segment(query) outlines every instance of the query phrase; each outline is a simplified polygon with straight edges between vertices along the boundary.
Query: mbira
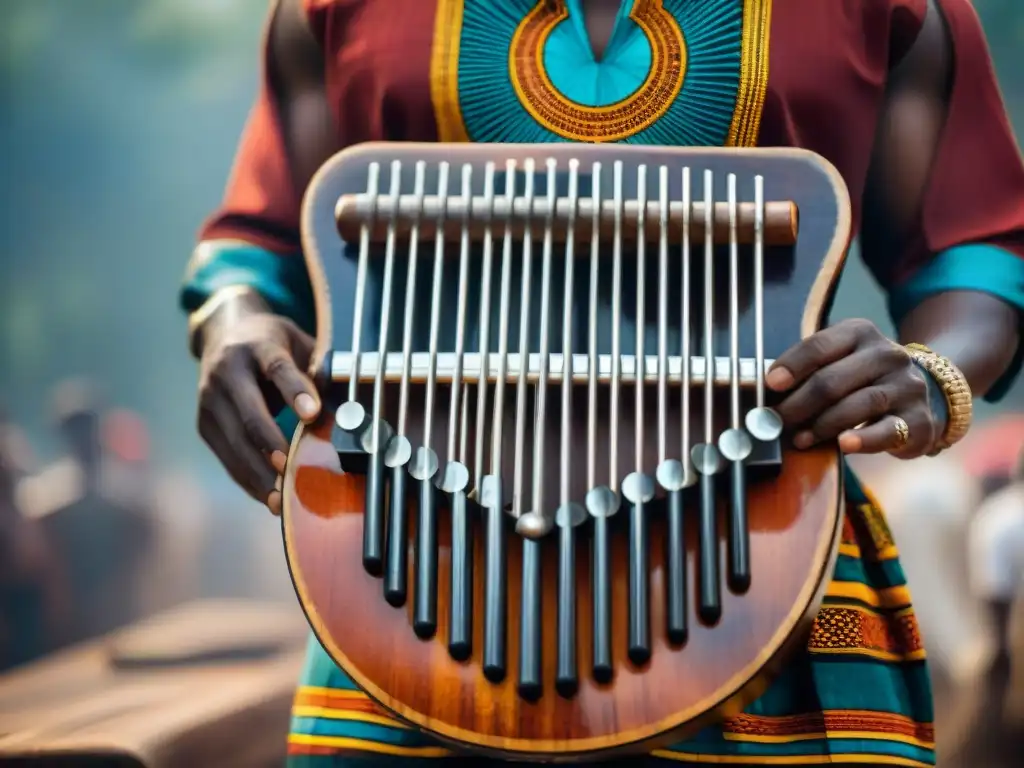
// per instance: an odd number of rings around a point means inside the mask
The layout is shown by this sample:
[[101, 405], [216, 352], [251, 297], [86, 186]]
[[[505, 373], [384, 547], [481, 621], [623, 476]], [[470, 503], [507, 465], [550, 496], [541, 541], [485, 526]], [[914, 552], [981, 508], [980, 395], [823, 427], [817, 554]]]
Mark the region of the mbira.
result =
[[783, 350], [820, 327], [850, 240], [849, 194], [836, 170], [817, 154], [787, 149], [675, 149], [626, 146], [419, 144], [358, 145], [335, 156], [317, 174], [304, 201], [303, 239], [318, 312], [315, 376], [325, 405], [323, 419], [295, 434], [284, 481], [284, 535], [290, 571], [311, 626], [330, 656], [370, 697], [397, 717], [457, 747], [512, 759], [569, 762], [648, 750], [740, 709], [758, 695], [788, 650], [805, 640], [833, 566], [841, 525], [841, 470], [835, 445], [800, 452], [789, 449], [764, 384], [764, 370]]

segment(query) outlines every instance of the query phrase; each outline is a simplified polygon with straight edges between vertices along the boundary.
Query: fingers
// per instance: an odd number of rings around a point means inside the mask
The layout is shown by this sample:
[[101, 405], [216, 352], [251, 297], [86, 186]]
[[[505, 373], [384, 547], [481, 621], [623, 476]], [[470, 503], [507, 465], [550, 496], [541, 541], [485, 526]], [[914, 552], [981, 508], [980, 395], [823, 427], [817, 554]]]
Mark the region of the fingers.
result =
[[781, 355], [772, 366], [765, 378], [766, 386], [776, 391], [786, 391], [806, 380], [814, 372], [853, 353], [860, 343], [874, 330], [874, 326], [867, 321], [859, 320], [848, 320], [820, 331], [794, 346]]
[[279, 516], [282, 511], [283, 496], [281, 491], [283, 478], [285, 471], [287, 458], [285, 453], [276, 451], [271, 454], [270, 458], [271, 464], [277, 473], [275, 489], [269, 496], [267, 502], [267, 506], [273, 514]]
[[270, 456], [271, 464], [278, 473], [279, 475], [283, 475], [285, 471], [287, 458], [286, 453], [279, 451], [273, 451]]
[[207, 393], [201, 406], [199, 429], [200, 434], [234, 480], [251, 496], [262, 503], [267, 503], [271, 492], [275, 490], [277, 475], [265, 455], [251, 444], [239, 413], [233, 403], [222, 393]]
[[913, 458], [924, 454], [933, 443], [934, 427], [929, 414], [915, 409], [899, 416], [891, 414], [883, 417], [873, 423], [857, 429], [846, 431], [839, 436], [839, 445], [843, 453], [850, 454], [856, 453], [869, 454], [888, 452], [900, 458]]
[[248, 372], [244, 375], [232, 377], [232, 386], [227, 391], [239, 416], [244, 431], [252, 445], [268, 457], [276, 453], [287, 453], [288, 443], [284, 435], [271, 414], [259, 386]]
[[313, 384], [300, 368], [308, 362], [314, 341], [291, 322], [275, 316], [257, 314], [217, 338], [217, 342], [203, 349], [200, 383], [200, 433], [236, 482], [249, 494], [266, 505], [276, 514], [282, 510], [281, 477], [285, 468], [288, 442], [273, 418], [265, 398], [267, 385], [276, 389], [304, 421], [310, 422], [319, 415], [320, 402]]
[[[812, 373], [776, 409], [787, 426], [794, 427], [806, 424], [854, 393], [867, 387], [885, 375], [890, 363], [884, 355], [872, 349], [855, 352]], [[862, 423], [865, 418], [842, 424], [840, 429]], [[883, 393], [873, 393], [870, 397], [884, 397]], [[883, 415], [886, 409], [866, 417]]]
[[[922, 455], [929, 450], [938, 427], [924, 399], [919, 397], [915, 387], [903, 377], [892, 375], [881, 379], [871, 385], [853, 392], [822, 412], [806, 427], [793, 436], [793, 446], [802, 450], [816, 444], [838, 438], [840, 449], [845, 453], [869, 453], [888, 452], [897, 453], [902, 459]], [[897, 417], [907, 426], [909, 434], [900, 443]]]
[[320, 413], [320, 404], [314, 385], [300, 368], [288, 349], [272, 342], [267, 342], [255, 345], [253, 355], [263, 375], [279, 390], [285, 402], [291, 404], [300, 419], [308, 423], [315, 419]]
[[898, 397], [895, 388], [884, 382], [875, 385], [857, 389], [830, 407], [826, 408], [808, 427], [796, 433], [793, 438], [794, 446], [801, 449], [807, 448], [817, 443], [835, 439], [841, 434], [858, 425], [874, 421], [888, 414], [893, 408]]
[[285, 327], [291, 347], [292, 357], [302, 369], [307, 369], [309, 365], [315, 345], [315, 340], [303, 331], [294, 323], [289, 321]]
[[275, 489], [268, 496], [266, 504], [269, 510], [276, 516], [280, 516], [282, 512], [283, 498], [281, 489], [282, 481], [281, 475], [277, 475]]

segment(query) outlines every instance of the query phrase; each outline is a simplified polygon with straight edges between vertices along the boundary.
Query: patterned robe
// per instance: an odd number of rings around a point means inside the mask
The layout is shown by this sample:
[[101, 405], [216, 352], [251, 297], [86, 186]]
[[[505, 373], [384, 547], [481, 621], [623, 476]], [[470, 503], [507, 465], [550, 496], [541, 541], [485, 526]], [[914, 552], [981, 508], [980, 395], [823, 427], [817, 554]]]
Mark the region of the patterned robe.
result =
[[[509, 142], [625, 142], [661, 145], [790, 146], [817, 151], [836, 166], [851, 191], [855, 228], [862, 218], [862, 198], [889, 68], [911, 47], [927, 11], [924, 0], [624, 0], [602, 60], [593, 57], [577, 0], [303, 0], [311, 25], [325, 52], [327, 94], [341, 147], [371, 140]], [[921, 766], [934, 764], [933, 714], [925, 653], [892, 537], [880, 509], [848, 472], [845, 526], [835, 574], [807, 645], [763, 696], [741, 714], [649, 758], [651, 764], [757, 764], [762, 765], [875, 764]], [[929, 295], [960, 289], [986, 291], [1024, 309], [1024, 168], [1003, 107], [980, 24], [968, 0], [939, 0], [955, 49], [955, 73], [948, 115], [917, 231], [897, 262], [867, 264], [888, 294], [895, 321]], [[274, 309], [312, 327], [311, 298], [298, 235], [301, 190], [294, 189], [278, 113], [264, 77], [222, 206], [205, 224], [182, 294], [183, 308], [194, 311], [216, 288], [242, 283], [258, 289]], [[308, 663], [297, 694], [289, 748], [294, 763], [409, 765], [454, 756], [448, 749], [380, 712], [311, 640]]]

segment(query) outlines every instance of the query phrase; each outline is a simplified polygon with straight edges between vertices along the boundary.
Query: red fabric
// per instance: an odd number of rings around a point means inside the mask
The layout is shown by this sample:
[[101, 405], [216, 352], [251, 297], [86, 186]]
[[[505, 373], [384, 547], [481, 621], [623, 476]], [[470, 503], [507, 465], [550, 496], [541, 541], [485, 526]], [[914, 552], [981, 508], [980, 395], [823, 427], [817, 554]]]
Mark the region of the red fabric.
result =
[[[762, 146], [796, 146], [819, 152], [836, 166], [850, 188], [855, 224], [859, 226], [864, 188], [891, 56], [900, 56], [913, 42], [926, 12], [927, 0], [776, 0], [772, 6], [770, 72], [759, 142]], [[935, 252], [968, 241], [991, 241], [1024, 256], [1024, 169], [1003, 106], [980, 24], [969, 0], [938, 0], [947, 18], [955, 49], [956, 73], [949, 114], [915, 248], [892, 271], [892, 278], [905, 277]], [[435, 141], [436, 131], [429, 78], [435, 4], [429, 0], [304, 0], [312, 25], [325, 49], [327, 96], [336, 114], [339, 147], [374, 140]], [[276, 107], [267, 92], [265, 62], [259, 95], [244, 133], [223, 205], [202, 230], [202, 238], [240, 238], [277, 251], [297, 250], [300, 197], [290, 178]]]
[[1007, 116], [980, 21], [970, 0], [938, 0], [943, 10], [953, 39], [956, 64], [948, 117], [931, 177], [923, 215], [921, 249], [903, 265], [905, 275], [926, 260], [929, 255], [967, 242], [989, 242], [1004, 247], [1024, 259], [1024, 163]]
[[259, 81], [256, 99], [244, 128], [221, 206], [203, 225], [199, 234], [201, 240], [226, 239], [240, 239], [277, 252], [297, 251], [301, 245], [298, 230], [301, 195], [294, 187], [288, 164], [288, 158], [277, 106], [270, 91], [267, 52], [270, 23], [265, 25], [261, 47]]
[[[437, 141], [429, 81], [430, 57], [434, 22], [434, 3], [429, 0], [302, 0], [312, 28], [325, 50], [327, 96], [335, 112], [340, 147], [377, 140]], [[240, 239], [281, 254], [300, 250], [299, 225], [302, 191], [294, 189], [278, 108], [268, 86], [267, 45], [268, 24], [264, 32], [260, 65], [260, 81], [256, 100], [245, 126], [222, 203], [200, 230], [199, 239]]]

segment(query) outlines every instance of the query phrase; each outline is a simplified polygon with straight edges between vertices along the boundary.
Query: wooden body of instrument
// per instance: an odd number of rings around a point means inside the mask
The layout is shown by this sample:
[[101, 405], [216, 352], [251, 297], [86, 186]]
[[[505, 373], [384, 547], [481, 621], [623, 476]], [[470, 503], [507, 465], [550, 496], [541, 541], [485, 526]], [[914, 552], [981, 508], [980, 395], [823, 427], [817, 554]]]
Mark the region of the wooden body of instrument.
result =
[[[514, 759], [568, 762], [649, 750], [741, 708], [759, 694], [788, 651], [804, 641], [832, 572], [842, 515], [841, 469], [834, 445], [800, 452], [785, 447], [762, 385], [764, 364], [820, 326], [850, 239], [848, 192], [834, 168], [812, 153], [790, 150], [662, 149], [627, 146], [375, 144], [346, 150], [324, 165], [311, 186], [304, 208], [303, 239], [318, 306], [317, 374], [325, 402], [324, 420], [295, 434], [284, 483], [284, 535], [291, 574], [308, 619], [327, 652], [375, 701], [405, 721], [459, 747]], [[522, 315], [528, 314], [528, 344], [519, 345]], [[405, 291], [413, 257], [415, 290]], [[528, 239], [532, 274], [523, 274]], [[636, 387], [639, 358], [646, 384]]]

